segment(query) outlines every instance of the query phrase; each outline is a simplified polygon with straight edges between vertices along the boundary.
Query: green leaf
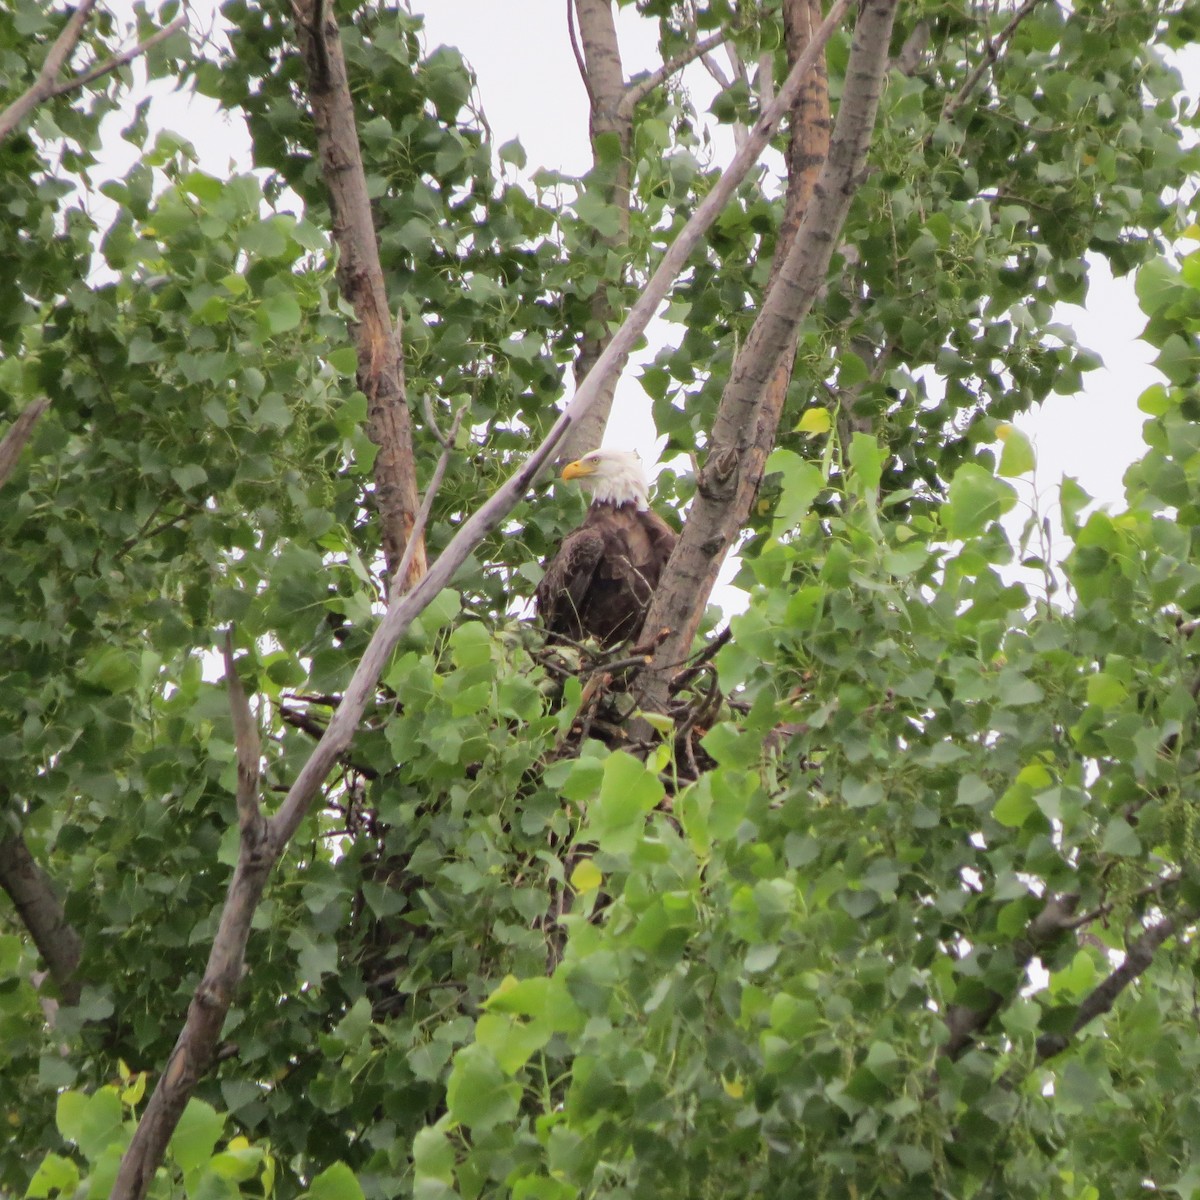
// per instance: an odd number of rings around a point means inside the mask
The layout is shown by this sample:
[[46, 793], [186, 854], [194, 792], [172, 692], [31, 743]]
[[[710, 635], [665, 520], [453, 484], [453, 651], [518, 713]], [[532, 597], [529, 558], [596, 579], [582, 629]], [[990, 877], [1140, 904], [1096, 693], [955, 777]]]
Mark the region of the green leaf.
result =
[[364, 1194], [353, 1171], [343, 1162], [337, 1161], [315, 1177], [310, 1188], [306, 1194], [309, 1200], [364, 1200]]
[[24, 1194], [27, 1200], [43, 1200], [56, 1194], [64, 1196], [73, 1195], [79, 1183], [79, 1172], [74, 1162], [57, 1154], [47, 1153], [32, 1177]]
[[780, 528], [793, 527], [810, 510], [812, 503], [825, 484], [824, 478], [818, 466], [803, 459], [793, 451], [783, 448], [775, 448], [768, 457], [764, 465], [764, 474], [780, 473], [782, 477], [782, 492], [775, 511], [775, 525]]
[[1141, 855], [1143, 851], [1141, 843], [1133, 829], [1123, 817], [1116, 817], [1107, 825], [1101, 847], [1102, 852], [1123, 857], [1135, 857]]
[[272, 334], [281, 334], [296, 328], [301, 323], [302, 311], [294, 296], [288, 293], [280, 292], [264, 297], [262, 304], [262, 311], [268, 331]]
[[794, 431], [811, 435], [815, 435], [828, 433], [832, 427], [832, 418], [828, 409], [822, 408], [811, 408], [805, 411]]
[[224, 1118], [205, 1102], [194, 1097], [188, 1101], [171, 1138], [169, 1151], [184, 1172], [191, 1172], [206, 1164], [212, 1156], [213, 1149], [224, 1130]]
[[102, 1087], [90, 1096], [80, 1092], [64, 1092], [59, 1095], [56, 1108], [56, 1123], [61, 1136], [77, 1145], [85, 1159], [94, 1162], [112, 1145], [116, 1144], [121, 1151], [127, 1143], [128, 1135], [123, 1128], [123, 1110], [117, 1089], [112, 1087]]
[[1011, 486], [976, 464], [967, 463], [959, 467], [951, 482], [947, 502], [942, 506], [941, 517], [948, 536], [962, 541], [978, 535], [1016, 504], [1016, 494]]
[[852, 474], [865, 494], [872, 494], [878, 491], [882, 478], [883, 456], [877, 439], [871, 435], [855, 432], [852, 436], [849, 452], [849, 458]]
[[499, 1066], [507, 1075], [513, 1075], [524, 1066], [532, 1054], [544, 1047], [554, 1033], [549, 1024], [538, 1022], [528, 1022], [507, 1013], [483, 1013], [476, 1022], [475, 1035], [476, 1042], [490, 1050]]
[[601, 850], [611, 854], [621, 855], [630, 854], [642, 837], [646, 815], [661, 801], [665, 789], [657, 774], [644, 763], [623, 751], [615, 751], [604, 761], [602, 781], [597, 799], [588, 809], [588, 827]]
[[446, 1099], [449, 1115], [454, 1121], [468, 1126], [477, 1134], [484, 1133], [503, 1121], [509, 1120], [516, 1114], [521, 1090], [520, 1085], [510, 1081], [489, 1049], [478, 1043], [462, 1048], [455, 1056], [447, 1086]]
[[1035, 468], [1036, 462], [1032, 445], [1027, 436], [1015, 426], [1005, 423], [997, 427], [997, 436], [1004, 443], [997, 471], [999, 475], [1009, 478], [1017, 477], [1032, 472]]

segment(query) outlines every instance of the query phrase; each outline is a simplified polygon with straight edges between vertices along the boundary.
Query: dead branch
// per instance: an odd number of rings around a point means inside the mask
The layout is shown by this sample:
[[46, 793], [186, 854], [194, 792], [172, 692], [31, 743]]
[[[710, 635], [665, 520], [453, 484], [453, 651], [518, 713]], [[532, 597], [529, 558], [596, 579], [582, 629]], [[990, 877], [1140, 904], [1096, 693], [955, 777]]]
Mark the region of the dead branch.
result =
[[34, 83], [29, 89], [9, 105], [0, 115], [0, 141], [5, 138], [41, 103], [53, 94], [53, 89], [63, 68], [75, 49], [82, 35], [97, 0], [80, 0], [79, 5], [52, 46]]
[[3, 486], [15, 468], [21, 454], [33, 431], [34, 426], [49, 406], [50, 402], [48, 398], [39, 398], [26, 406], [9, 427], [0, 443], [0, 487]]
[[455, 447], [458, 431], [469, 406], [464, 404], [456, 412], [449, 431], [442, 443], [443, 449], [415, 520], [409, 542], [392, 583], [393, 589], [399, 590], [408, 573], [408, 569], [415, 546], [423, 543], [423, 538], [434, 500], [442, 482], [450, 457]]
[[80, 937], [68, 920], [49, 877], [34, 859], [21, 833], [14, 833], [0, 840], [0, 886], [9, 896], [23, 925], [27, 929], [45, 964], [64, 1004], [73, 1006], [78, 1002], [81, 986], [76, 974], [81, 957], [82, 945]]
[[707, 54], [725, 42], [730, 37], [730, 31], [719, 30], [706, 38], [693, 43], [653, 72], [627, 85], [619, 106], [620, 114], [631, 118], [637, 105], [658, 87], [694, 60]]
[[[473, 550], [518, 504], [566, 435], [599, 399], [604, 384], [638, 341], [695, 248], [763, 150], [815, 61], [816, 53], [796, 63], [772, 105], [761, 115], [746, 143], [686, 223], [597, 364], [536, 449], [507, 481], [464, 523], [421, 580], [403, 594], [394, 594], [321, 738], [275, 814], [267, 822], [263, 840], [257, 847], [242, 845], [203, 980], [192, 1001], [178, 1039], [125, 1154], [111, 1196], [115, 1200], [143, 1200], [189, 1096], [210, 1064], [241, 972], [252, 919], [270, 873], [309, 810], [325, 780], [348, 747], [395, 647], [410, 625], [451, 580]], [[833, 13], [839, 18], [848, 0], [840, 0]]]
[[187, 26], [187, 15], [185, 11], [167, 25], [130, 48], [56, 85], [50, 96], [61, 95], [84, 86], [142, 56], [175, 33]]
[[589, 101], [589, 109], [593, 111], [597, 108], [597, 101], [593, 92], [584, 57], [579, 41], [575, 18], [575, 0], [567, 0], [566, 7], [567, 24], [569, 39], [574, 58]]
[[368, 402], [367, 436], [379, 447], [374, 466], [374, 501], [379, 515], [388, 579], [392, 579], [409, 543], [415, 543], [404, 578], [405, 586], [412, 586], [427, 570], [423, 542], [413, 534], [418, 499], [411, 422], [406, 399], [403, 354], [398, 328], [393, 325], [373, 221], [350, 89], [338, 25], [320, 0], [298, 0], [293, 6], [297, 39], [307, 69], [309, 102], [317, 137], [319, 159], [330, 202], [334, 240], [338, 248], [337, 279], [340, 290], [355, 312], [353, 330], [358, 356], [357, 381]]

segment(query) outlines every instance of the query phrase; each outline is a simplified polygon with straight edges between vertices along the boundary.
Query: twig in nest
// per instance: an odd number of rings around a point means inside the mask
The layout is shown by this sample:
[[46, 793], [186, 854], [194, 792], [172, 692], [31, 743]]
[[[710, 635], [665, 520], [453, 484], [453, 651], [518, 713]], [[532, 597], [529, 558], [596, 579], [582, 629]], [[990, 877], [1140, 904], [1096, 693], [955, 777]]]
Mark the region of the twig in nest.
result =
[[692, 662], [682, 671], [672, 679], [670, 686], [670, 694], [676, 694], [686, 686], [731, 639], [732, 633], [731, 627], [727, 625], [716, 638], [711, 641], [694, 656]]

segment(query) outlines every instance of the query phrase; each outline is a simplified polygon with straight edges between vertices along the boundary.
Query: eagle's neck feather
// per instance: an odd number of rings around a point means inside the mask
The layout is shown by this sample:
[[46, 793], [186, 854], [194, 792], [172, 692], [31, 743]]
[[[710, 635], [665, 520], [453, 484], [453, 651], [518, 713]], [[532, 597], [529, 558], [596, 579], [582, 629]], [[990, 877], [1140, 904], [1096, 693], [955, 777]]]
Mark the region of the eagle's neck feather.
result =
[[593, 503], [609, 505], [617, 509], [632, 504], [639, 512], [648, 510], [648, 489], [640, 464], [635, 461], [632, 465], [619, 464], [616, 470], [610, 467], [606, 474], [594, 476], [590, 481]]

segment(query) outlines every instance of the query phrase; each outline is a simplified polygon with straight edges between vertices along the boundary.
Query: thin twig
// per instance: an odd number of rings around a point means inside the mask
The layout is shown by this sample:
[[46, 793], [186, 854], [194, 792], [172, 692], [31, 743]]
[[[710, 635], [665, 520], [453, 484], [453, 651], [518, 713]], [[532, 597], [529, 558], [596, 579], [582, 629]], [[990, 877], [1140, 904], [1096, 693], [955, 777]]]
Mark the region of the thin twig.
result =
[[1025, 0], [1024, 4], [1017, 10], [1012, 18], [997, 37], [987, 42], [982, 60], [970, 74], [960, 89], [946, 101], [942, 113], [942, 119], [949, 121], [955, 116], [984, 75], [998, 60], [1000, 52], [1011, 38], [1021, 23], [1042, 0]]
[[426, 419], [427, 427], [433, 434], [438, 443], [444, 448], [453, 446], [453, 437], [449, 438], [443, 434], [438, 424], [433, 409], [429, 393], [422, 393], [422, 405]]
[[243, 840], [257, 844], [266, 825], [258, 803], [261, 749], [258, 727], [236, 670], [233, 653], [233, 630], [227, 630], [225, 637], [223, 652], [237, 756], [237, 804], [239, 816], [239, 826]]
[[445, 440], [441, 439], [443, 448], [420, 508], [417, 514], [402, 557], [394, 574], [392, 583], [393, 593], [399, 596], [416, 547], [421, 541], [432, 507], [434, 499], [443, 479], [459, 428], [469, 406], [465, 404], [457, 410]]
[[48, 98], [61, 95], [84, 86], [140, 57], [187, 25], [187, 13], [183, 12], [175, 20], [134, 46], [91, 68], [55, 85]]
[[597, 101], [591, 83], [585, 60], [579, 43], [575, 20], [575, 0], [566, 0], [567, 22], [570, 43], [580, 76], [588, 96], [589, 102], [589, 111], [595, 112], [597, 108]]
[[1107, 976], [1079, 1005], [1069, 1034], [1046, 1034], [1039, 1038], [1037, 1043], [1038, 1057], [1043, 1061], [1060, 1053], [1068, 1047], [1071, 1038], [1098, 1017], [1110, 1011], [1121, 993], [1135, 980], [1148, 969], [1158, 948], [1175, 933], [1178, 926], [1195, 917], [1191, 916], [1170, 915], [1146, 929], [1140, 937], [1127, 947], [1125, 960]]
[[704, 647], [693, 656], [692, 661], [685, 663], [686, 669], [671, 680], [671, 691], [673, 695], [683, 689], [716, 654], [722, 648], [732, 639], [732, 628], [727, 624], [724, 629]]
[[637, 104], [673, 75], [693, 61], [726, 41], [732, 31], [719, 30], [708, 37], [691, 45], [657, 69], [644, 77], [628, 84], [618, 109], [618, 117], [629, 118]]
[[79, 5], [52, 46], [33, 85], [0, 113], [0, 141], [11, 134], [26, 116], [51, 93], [54, 83], [79, 42], [96, 0], [81, 0]]

